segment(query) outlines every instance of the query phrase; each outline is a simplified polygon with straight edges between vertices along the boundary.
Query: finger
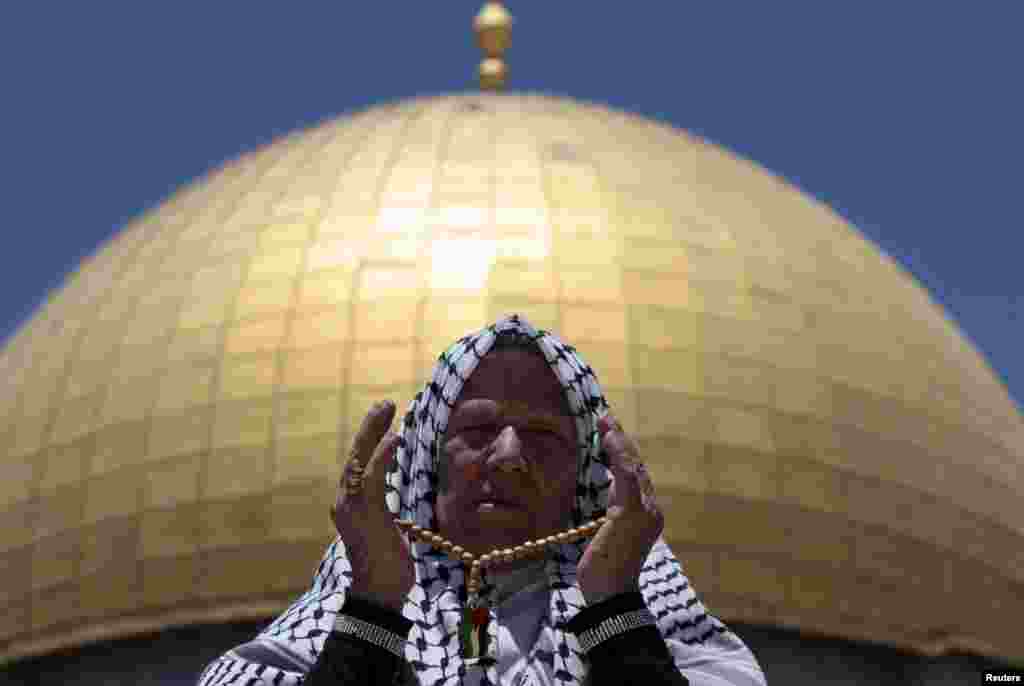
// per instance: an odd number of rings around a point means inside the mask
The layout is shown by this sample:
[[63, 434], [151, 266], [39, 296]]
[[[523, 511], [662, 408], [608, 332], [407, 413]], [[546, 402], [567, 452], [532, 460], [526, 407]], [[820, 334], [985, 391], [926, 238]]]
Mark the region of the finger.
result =
[[645, 532], [636, 522], [618, 518], [609, 517], [602, 527], [598, 530], [587, 546], [584, 555], [592, 560], [601, 560], [600, 565], [606, 569], [606, 573], [614, 578], [624, 578], [635, 579], [639, 576], [646, 554], [640, 555], [638, 549], [646, 544]]
[[365, 475], [365, 467], [357, 460], [348, 460], [343, 466], [341, 476], [339, 481], [339, 485], [344, 490], [347, 486], [357, 482]]
[[406, 535], [405, 531], [393, 523], [393, 529], [396, 533], [400, 542], [402, 552], [404, 561], [412, 560], [412, 553], [410, 536]]
[[615, 504], [630, 510], [638, 510], [643, 509], [643, 495], [637, 473], [635, 463], [627, 463], [623, 457], [623, 453], [619, 452], [610, 456], [611, 460], [610, 468], [615, 480], [614, 484]]
[[369, 461], [375, 449], [390, 426], [396, 410], [395, 405], [389, 399], [375, 404], [368, 412], [364, 418], [353, 442], [351, 457], [357, 459], [364, 465]]
[[635, 468], [640, 489], [649, 504], [653, 504], [655, 495], [653, 483], [650, 473], [642, 462], [638, 462]]
[[[612, 415], [607, 415], [599, 421], [599, 431], [603, 432], [602, 445], [609, 459], [609, 466], [615, 479], [615, 505], [621, 505], [630, 509], [638, 509], [643, 507], [643, 485], [641, 478], [639, 451], [635, 442], [625, 434], [621, 427]], [[644, 477], [647, 471], [642, 470]], [[653, 488], [648, 482], [647, 486]]]
[[633, 437], [625, 433], [621, 426], [613, 415], [609, 414], [599, 420], [598, 427], [603, 436], [609, 433], [621, 435], [624, 445], [620, 445], [619, 439], [613, 438], [609, 440], [611, 444], [605, 451], [613, 462], [612, 452], [618, 449], [623, 458], [622, 462], [626, 467], [634, 470], [641, 492], [646, 500], [646, 504], [654, 504], [655, 493], [652, 479], [649, 472], [640, 457], [639, 446]]
[[614, 415], [608, 414], [598, 420], [598, 430], [606, 453], [611, 456], [613, 451], [623, 453], [626, 461], [639, 461], [639, 448], [635, 441], [624, 430], [617, 420]]
[[391, 461], [394, 457], [401, 440], [400, 435], [391, 431], [387, 431], [376, 447], [364, 471], [363, 486], [365, 496], [370, 499], [369, 502], [379, 504], [382, 508], [386, 508], [386, 474]]

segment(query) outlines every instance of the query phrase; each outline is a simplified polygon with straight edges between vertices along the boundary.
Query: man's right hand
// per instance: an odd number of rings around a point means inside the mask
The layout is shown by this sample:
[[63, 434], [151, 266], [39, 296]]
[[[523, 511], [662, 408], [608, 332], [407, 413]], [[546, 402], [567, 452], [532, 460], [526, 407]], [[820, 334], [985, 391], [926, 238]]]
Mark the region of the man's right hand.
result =
[[[344, 544], [352, 567], [353, 581], [347, 592], [401, 613], [408, 593], [415, 582], [415, 570], [407, 542], [398, 529], [385, 501], [385, 478], [388, 465], [398, 447], [399, 436], [389, 430], [397, 408], [391, 401], [375, 404], [365, 417], [355, 438], [349, 460], [343, 469], [336, 502], [330, 513]], [[349, 485], [355, 473], [353, 458], [363, 466], [361, 489], [354, 489]]]

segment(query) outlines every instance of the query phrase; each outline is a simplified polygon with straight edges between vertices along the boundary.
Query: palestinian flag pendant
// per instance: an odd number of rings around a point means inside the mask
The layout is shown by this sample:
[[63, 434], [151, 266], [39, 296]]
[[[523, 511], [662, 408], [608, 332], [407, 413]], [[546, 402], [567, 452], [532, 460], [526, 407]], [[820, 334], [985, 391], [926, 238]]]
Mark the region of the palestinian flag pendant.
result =
[[460, 632], [462, 654], [463, 660], [477, 660], [486, 654], [488, 649], [488, 629], [490, 618], [490, 612], [485, 605], [469, 602], [463, 611]]

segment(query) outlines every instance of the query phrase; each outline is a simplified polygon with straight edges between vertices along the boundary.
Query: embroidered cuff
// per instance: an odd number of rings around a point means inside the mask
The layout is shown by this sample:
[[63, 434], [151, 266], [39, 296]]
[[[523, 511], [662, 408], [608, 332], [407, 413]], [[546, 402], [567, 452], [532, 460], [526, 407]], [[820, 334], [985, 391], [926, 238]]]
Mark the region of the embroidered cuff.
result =
[[634, 591], [610, 597], [599, 603], [585, 607], [567, 623], [566, 628], [578, 637], [581, 633], [595, 627], [605, 620], [620, 614], [647, 608], [642, 593], [638, 591]]
[[351, 635], [387, 650], [398, 657], [404, 659], [404, 647], [408, 633], [412, 625], [411, 621], [393, 611], [361, 598], [349, 595], [335, 620], [334, 631], [340, 634]]
[[345, 615], [339, 614], [334, 625], [334, 631], [340, 634], [351, 635], [387, 650], [398, 658], [404, 658], [404, 650], [405, 638], [401, 637], [374, 624]]
[[390, 609], [349, 593], [338, 616], [345, 615], [377, 625], [404, 638], [409, 632], [414, 623], [402, 615]]
[[614, 637], [641, 627], [655, 626], [656, 620], [647, 608], [641, 592], [631, 592], [615, 596], [595, 605], [586, 607], [567, 624], [566, 628], [576, 635], [582, 649], [587, 654], [596, 646]]

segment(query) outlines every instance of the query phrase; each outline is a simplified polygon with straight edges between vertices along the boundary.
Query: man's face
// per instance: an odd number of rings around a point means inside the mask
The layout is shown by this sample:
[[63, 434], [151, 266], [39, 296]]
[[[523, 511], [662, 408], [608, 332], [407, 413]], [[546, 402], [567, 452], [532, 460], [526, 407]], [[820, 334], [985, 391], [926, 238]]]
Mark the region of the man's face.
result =
[[551, 369], [541, 356], [516, 349], [500, 349], [487, 354], [467, 381], [454, 407], [441, 446], [440, 460], [445, 464], [436, 510], [441, 535], [477, 555], [499, 548], [507, 548], [559, 532], [570, 523], [575, 492], [577, 447], [575, 424], [568, 412], [564, 392]]

